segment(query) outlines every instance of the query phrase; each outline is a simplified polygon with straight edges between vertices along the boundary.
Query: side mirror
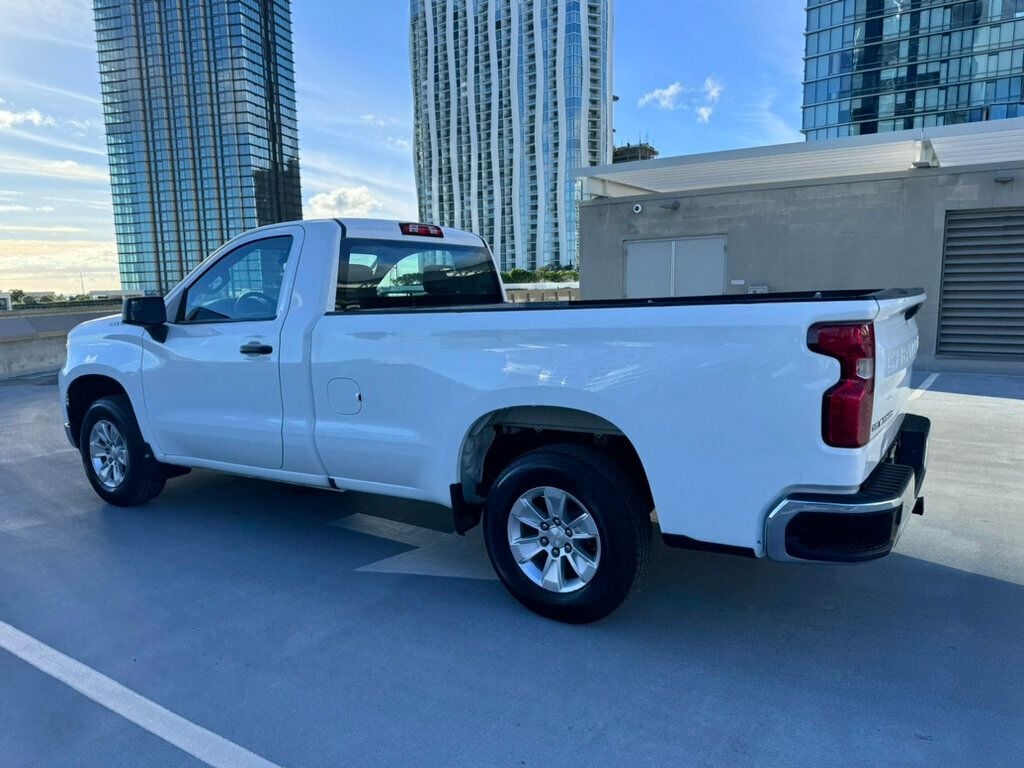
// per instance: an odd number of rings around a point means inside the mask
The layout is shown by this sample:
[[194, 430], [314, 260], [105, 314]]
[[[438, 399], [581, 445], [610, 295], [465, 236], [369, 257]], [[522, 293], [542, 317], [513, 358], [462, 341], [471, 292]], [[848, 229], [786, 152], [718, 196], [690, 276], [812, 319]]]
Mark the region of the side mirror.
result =
[[162, 297], [134, 297], [124, 299], [122, 311], [122, 320], [124, 324], [152, 328], [164, 325], [167, 321], [166, 306]]
[[162, 297], [145, 296], [141, 297], [125, 298], [122, 309], [122, 320], [124, 324], [144, 327], [155, 340], [161, 343], [166, 341], [168, 329], [166, 325], [167, 321], [166, 306]]

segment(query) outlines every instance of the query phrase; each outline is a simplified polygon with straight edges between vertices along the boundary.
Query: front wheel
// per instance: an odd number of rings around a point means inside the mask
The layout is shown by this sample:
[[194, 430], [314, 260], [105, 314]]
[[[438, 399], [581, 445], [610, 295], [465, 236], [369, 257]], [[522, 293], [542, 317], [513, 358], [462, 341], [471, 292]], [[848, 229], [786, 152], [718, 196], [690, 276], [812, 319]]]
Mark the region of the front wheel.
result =
[[600, 620], [614, 611], [636, 586], [647, 567], [652, 544], [651, 523], [642, 494], [615, 463], [595, 449], [566, 444], [533, 450], [511, 463], [498, 478], [489, 494], [484, 513], [484, 537], [492, 565], [503, 584], [519, 602], [542, 616], [570, 623], [586, 623]]
[[158, 462], [150, 455], [137, 424], [130, 402], [126, 396], [113, 396], [99, 399], [90, 406], [84, 417], [79, 442], [86, 475], [97, 494], [110, 504], [127, 507], [142, 504], [156, 497], [164, 488], [166, 476]]

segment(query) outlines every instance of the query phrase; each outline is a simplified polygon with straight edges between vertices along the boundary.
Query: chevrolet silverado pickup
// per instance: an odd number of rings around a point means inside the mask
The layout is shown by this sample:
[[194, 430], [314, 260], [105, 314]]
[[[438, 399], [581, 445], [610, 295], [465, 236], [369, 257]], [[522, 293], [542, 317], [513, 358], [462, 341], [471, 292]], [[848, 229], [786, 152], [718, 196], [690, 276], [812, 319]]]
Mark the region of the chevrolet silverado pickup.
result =
[[912, 513], [922, 513], [929, 421], [905, 412], [919, 340], [915, 315], [926, 298], [921, 290], [853, 291], [518, 305], [508, 303], [489, 247], [477, 235], [429, 225], [373, 220], [322, 220], [268, 226], [237, 237], [212, 255], [165, 296], [126, 299], [121, 316], [89, 321], [72, 330], [60, 383], [67, 433], [97, 494], [112, 505], [135, 506], [157, 497], [168, 479], [198, 467], [293, 484], [429, 501], [450, 510], [459, 534], [482, 524], [485, 546], [498, 577], [515, 598], [543, 616], [576, 623], [598, 620], [616, 609], [640, 581], [651, 553], [654, 524], [666, 542], [679, 547], [794, 563], [869, 561], [889, 554]]

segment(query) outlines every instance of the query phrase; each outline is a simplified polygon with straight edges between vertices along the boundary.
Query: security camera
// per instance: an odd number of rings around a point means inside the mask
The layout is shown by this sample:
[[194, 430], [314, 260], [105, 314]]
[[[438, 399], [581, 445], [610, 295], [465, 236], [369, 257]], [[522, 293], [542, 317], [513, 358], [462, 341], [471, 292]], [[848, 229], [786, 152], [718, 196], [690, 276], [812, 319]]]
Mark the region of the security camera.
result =
[[638, 203], [633, 206], [633, 213], [638, 215], [642, 213], [643, 211], [643, 206]]

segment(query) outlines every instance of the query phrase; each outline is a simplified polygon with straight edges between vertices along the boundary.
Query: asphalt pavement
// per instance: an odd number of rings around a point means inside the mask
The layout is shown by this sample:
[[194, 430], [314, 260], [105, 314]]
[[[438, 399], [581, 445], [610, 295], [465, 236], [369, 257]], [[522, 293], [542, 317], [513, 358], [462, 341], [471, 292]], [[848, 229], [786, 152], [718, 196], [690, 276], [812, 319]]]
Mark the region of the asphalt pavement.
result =
[[443, 510], [360, 494], [311, 491], [203, 472], [176, 479], [154, 503], [130, 510], [106, 506], [93, 494], [62, 432], [53, 377], [0, 383], [0, 764], [14, 766], [578, 766], [1021, 766], [1024, 750], [1024, 379], [950, 374], [919, 376], [913, 410], [934, 419], [925, 518], [912, 520], [893, 556], [865, 566], [789, 566], [657, 547], [641, 591], [603, 623], [576, 628], [536, 618], [511, 599], [490, 573], [479, 535], [455, 537]]

